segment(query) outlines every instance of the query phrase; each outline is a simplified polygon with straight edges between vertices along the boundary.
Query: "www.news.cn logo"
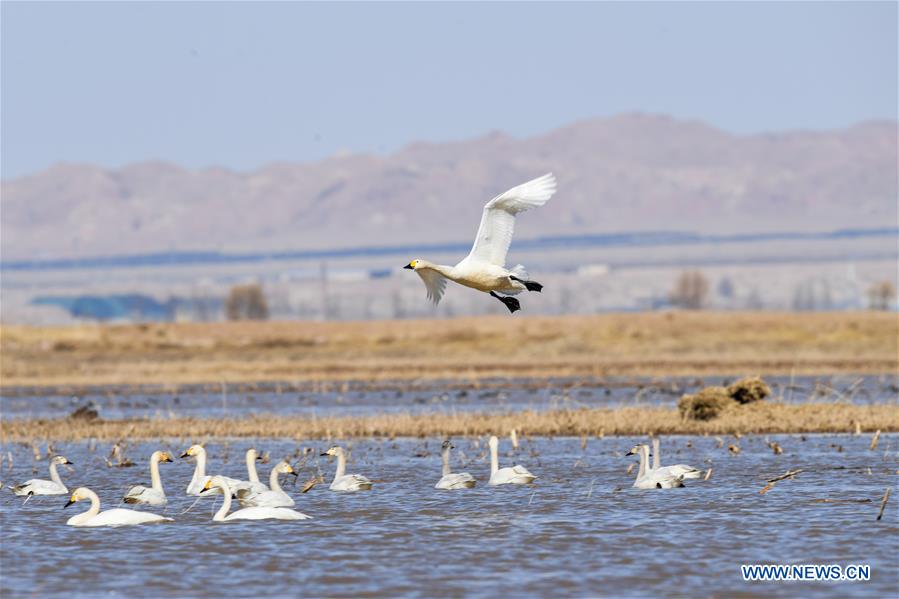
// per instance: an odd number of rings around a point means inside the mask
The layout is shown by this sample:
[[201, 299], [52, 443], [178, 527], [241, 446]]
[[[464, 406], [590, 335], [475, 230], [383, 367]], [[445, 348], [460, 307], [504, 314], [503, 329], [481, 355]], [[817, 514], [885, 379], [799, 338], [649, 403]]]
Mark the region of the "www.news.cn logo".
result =
[[799, 565], [741, 565], [742, 576], [745, 581], [870, 581], [870, 565], [848, 565], [844, 567], [838, 565], [804, 564]]

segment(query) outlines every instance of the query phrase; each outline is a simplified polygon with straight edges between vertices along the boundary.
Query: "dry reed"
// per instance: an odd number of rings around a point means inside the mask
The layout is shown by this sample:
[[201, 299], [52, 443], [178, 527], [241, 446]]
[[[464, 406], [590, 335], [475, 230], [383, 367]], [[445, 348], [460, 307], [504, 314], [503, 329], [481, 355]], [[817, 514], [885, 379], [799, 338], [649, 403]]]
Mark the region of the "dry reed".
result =
[[262, 415], [236, 419], [199, 419], [195, 418], [93, 421], [62, 419], [0, 421], [0, 442], [32, 442], [36, 440], [70, 441], [89, 439], [107, 440], [172, 438], [197, 439], [239, 437], [308, 439], [395, 437], [479, 436], [517, 429], [527, 436], [573, 436], [678, 434], [721, 435], [795, 433], [852, 433], [857, 422], [863, 431], [899, 431], [899, 405], [860, 405], [837, 403], [780, 404], [760, 402], [725, 412], [721, 417], [710, 421], [683, 420], [676, 409], [629, 407], [610, 409], [591, 409], [519, 412], [498, 414], [472, 413], [440, 414], [396, 414], [361, 417], [330, 417], [326, 418]]

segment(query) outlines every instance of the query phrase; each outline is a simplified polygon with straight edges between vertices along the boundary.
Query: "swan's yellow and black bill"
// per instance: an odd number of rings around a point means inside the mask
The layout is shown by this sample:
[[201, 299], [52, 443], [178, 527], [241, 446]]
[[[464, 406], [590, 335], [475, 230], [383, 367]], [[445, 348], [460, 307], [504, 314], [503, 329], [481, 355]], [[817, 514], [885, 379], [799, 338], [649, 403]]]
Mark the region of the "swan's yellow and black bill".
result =
[[180, 458], [183, 458], [190, 457], [190, 455], [188, 451], [184, 451], [180, 456]]
[[326, 452], [324, 452], [320, 454], [321, 457], [328, 456], [330, 456], [330, 454]]
[[77, 500], [76, 496], [74, 493], [70, 498], [68, 502], [65, 504], [64, 509], [74, 504]]
[[209, 480], [207, 480], [203, 488], [204, 492], [205, 490], [209, 490], [212, 488], [211, 479]]
[[406, 269], [410, 269], [414, 270], [414, 266], [410, 261], [410, 263], [404, 266], [403, 268]]

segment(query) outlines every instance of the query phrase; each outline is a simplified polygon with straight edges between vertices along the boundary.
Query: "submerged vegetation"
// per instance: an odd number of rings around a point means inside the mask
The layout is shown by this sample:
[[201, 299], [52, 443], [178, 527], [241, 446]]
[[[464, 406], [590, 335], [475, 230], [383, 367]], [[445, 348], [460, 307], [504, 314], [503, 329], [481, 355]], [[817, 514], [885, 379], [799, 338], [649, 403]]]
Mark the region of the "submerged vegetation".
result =
[[517, 412], [496, 414], [484, 413], [397, 414], [356, 417], [309, 418], [292, 416], [262, 415], [238, 419], [196, 418], [126, 420], [16, 419], [0, 421], [0, 442], [58, 441], [180, 438], [195, 440], [245, 437], [266, 438], [319, 439], [343, 438], [473, 436], [502, 433], [515, 429], [527, 436], [581, 436], [677, 434], [829, 433], [873, 431], [899, 431], [899, 405], [861, 405], [841, 403], [815, 403], [793, 404], [759, 402], [723, 412], [717, 419], [706, 421], [682, 419], [677, 409], [635, 407]]

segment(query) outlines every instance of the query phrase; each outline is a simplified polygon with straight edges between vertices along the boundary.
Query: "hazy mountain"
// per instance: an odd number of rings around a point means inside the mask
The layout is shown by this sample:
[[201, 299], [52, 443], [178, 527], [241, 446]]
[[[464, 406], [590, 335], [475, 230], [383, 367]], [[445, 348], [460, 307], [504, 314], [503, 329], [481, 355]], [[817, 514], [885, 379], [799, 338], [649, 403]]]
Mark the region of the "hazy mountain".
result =
[[623, 115], [614, 118], [587, 120], [533, 138], [518, 139], [499, 133], [455, 143], [416, 143], [388, 156], [354, 155], [301, 164], [273, 164], [247, 174], [221, 169], [190, 171], [168, 163], [146, 162], [114, 170], [79, 164], [61, 164], [33, 175], [2, 182], [2, 258], [6, 260], [183, 250], [233, 250], [297, 249], [473, 239], [483, 202], [508, 187], [551, 170], [557, 174], [559, 193], [547, 207], [520, 218], [517, 235], [579, 234], [618, 231], [678, 229], [698, 231], [745, 232], [897, 226], [897, 122], [871, 122], [836, 131], [800, 131], [746, 136], [734, 135], [700, 123], [650, 115]]

